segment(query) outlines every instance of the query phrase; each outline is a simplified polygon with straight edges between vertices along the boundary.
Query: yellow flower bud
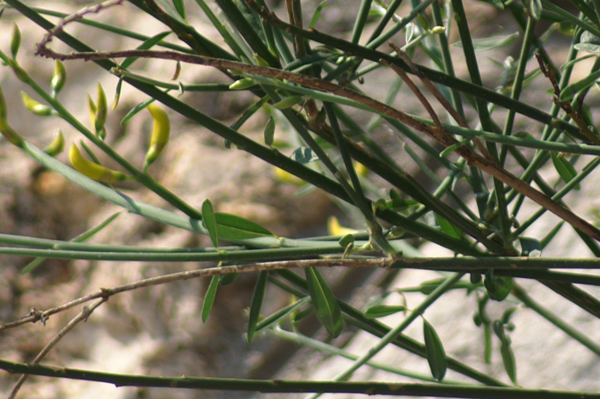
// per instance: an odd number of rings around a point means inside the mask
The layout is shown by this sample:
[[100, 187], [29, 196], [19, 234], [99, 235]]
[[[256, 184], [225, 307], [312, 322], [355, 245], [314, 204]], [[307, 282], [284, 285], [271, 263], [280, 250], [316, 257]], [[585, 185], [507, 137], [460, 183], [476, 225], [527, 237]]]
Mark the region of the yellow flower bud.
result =
[[151, 103], [147, 108], [153, 119], [153, 129], [150, 144], [144, 163], [144, 173], [147, 169], [159, 157], [168, 142], [170, 135], [170, 121], [166, 112], [159, 107]]
[[63, 88], [66, 81], [66, 70], [63, 64], [60, 60], [56, 60], [54, 72], [51, 82], [52, 94], [54, 98]]
[[53, 109], [50, 107], [39, 102], [28, 96], [25, 92], [21, 92], [22, 96], [23, 102], [27, 109], [37, 115], [44, 116], [48, 116], [53, 113]]
[[256, 83], [254, 79], [248, 78], [245, 78], [238, 80], [231, 84], [229, 87], [230, 90], [244, 90], [255, 85]]
[[307, 184], [307, 182], [288, 172], [282, 169], [275, 167], [275, 175], [280, 181], [298, 186], [303, 186]]
[[340, 224], [338, 219], [334, 216], [330, 216], [327, 221], [328, 233], [334, 236], [344, 236], [349, 234], [353, 234], [357, 233], [357, 230], [352, 229], [345, 227]]
[[85, 159], [80, 152], [76, 144], [74, 144], [70, 147], [69, 156], [71, 163], [76, 170], [82, 174], [94, 180], [105, 183], [109, 183], [126, 180], [130, 178], [130, 176], [121, 172], [115, 171]]
[[282, 110], [290, 108], [295, 105], [300, 103], [304, 101], [305, 97], [303, 96], [289, 96], [274, 104], [273, 106], [278, 109]]
[[107, 101], [105, 93], [99, 82], [97, 88], [97, 100], [95, 118], [94, 122], [94, 126], [95, 130], [98, 135], [103, 131], [104, 127], [107, 117]]
[[46, 149], [45, 152], [49, 155], [54, 157], [62, 152], [64, 148], [64, 138], [62, 133], [59, 129], [56, 136]]

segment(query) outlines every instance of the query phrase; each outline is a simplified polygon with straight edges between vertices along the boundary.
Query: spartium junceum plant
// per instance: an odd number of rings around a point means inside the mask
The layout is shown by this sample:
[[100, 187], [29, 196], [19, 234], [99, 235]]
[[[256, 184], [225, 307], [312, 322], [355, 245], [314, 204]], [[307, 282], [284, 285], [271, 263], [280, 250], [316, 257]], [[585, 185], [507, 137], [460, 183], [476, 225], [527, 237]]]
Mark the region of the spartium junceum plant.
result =
[[[2, 3], [1, 82], [0, 113], [3, 153], [25, 154], [37, 162], [39, 170], [60, 176], [121, 210], [95, 222], [72, 239], [54, 240], [2, 231], [0, 253], [18, 261], [2, 267], [21, 270], [16, 279], [40, 279], [51, 258], [102, 264], [102, 274], [167, 262], [170, 267], [110, 286], [89, 286], [66, 304], [50, 303], [23, 313], [22, 303], [0, 327], [8, 341], [30, 322], [34, 331], [54, 329], [40, 352], [0, 359], [0, 368], [22, 377], [3, 376], [2, 383], [14, 398], [28, 375], [48, 376], [32, 385], [78, 380], [133, 386], [150, 393], [152, 387], [214, 391], [240, 390], [244, 398], [261, 393], [329, 394], [483, 398], [598, 398], [598, 380], [592, 376], [598, 368], [600, 302], [586, 287], [600, 285], [597, 275], [600, 233], [593, 196], [600, 149], [595, 109], [600, 73], [600, 4], [595, 0], [572, 1], [566, 9], [549, 1], [373, 0], [320, 3], [287, 0], [276, 5], [262, 0], [110, 0], [62, 13], [74, 4], [44, 4], [44, 10], [18, 0], [6, 0]], [[43, 360], [60, 339], [67, 345], [79, 322], [99, 317], [96, 309], [130, 291], [151, 292], [153, 285], [192, 284], [191, 278], [206, 282], [194, 302], [201, 305], [190, 316], [206, 328], [227, 319], [244, 320], [244, 349], [223, 363], [249, 364], [250, 353], [268, 363], [270, 350], [286, 340], [300, 345], [306, 353], [323, 352], [330, 366], [294, 374], [278, 365], [261, 374], [219, 375], [214, 365], [199, 375], [172, 357], [170, 374], [151, 373], [151, 366], [78, 369], [65, 351]], [[337, 209], [328, 218], [310, 221], [318, 235], [286, 237], [257, 218], [247, 217], [200, 192], [190, 201], [164, 178], [178, 155], [198, 162], [204, 154], [169, 153], [184, 128], [217, 135], [215, 151], [259, 158], [273, 172], [260, 177], [304, 199], [320, 191]], [[200, 246], [154, 246], [141, 242], [109, 242], [126, 213], [141, 216], [167, 232], [188, 231]], [[237, 98], [236, 106], [218, 120], [196, 103], [197, 98], [210, 98], [213, 109], [224, 98]], [[251, 296], [232, 315], [220, 304], [249, 282], [253, 285]], [[355, 291], [345, 288], [344, 271], [362, 268]], [[176, 345], [193, 351], [197, 331]], [[159, 28], [149, 33], [136, 30], [137, 20]], [[80, 311], [70, 321], [55, 314], [74, 308]], [[143, 322], [140, 337], [158, 334]], [[93, 327], [109, 333], [115, 327], [107, 322]], [[55, 125], [54, 139], [38, 131]], [[560, 342], [545, 338], [556, 332], [567, 338]], [[27, 289], [43, 295], [43, 285], [29, 285]], [[70, 75], [85, 62], [84, 76]], [[27, 111], [29, 126], [17, 116]], [[216, 167], [205, 173], [230, 173]], [[277, 356], [280, 365], [292, 351]], [[118, 124], [131, 131], [119, 136]], [[213, 74], [193, 74], [211, 67]], [[375, 377], [364, 379], [369, 368]]]

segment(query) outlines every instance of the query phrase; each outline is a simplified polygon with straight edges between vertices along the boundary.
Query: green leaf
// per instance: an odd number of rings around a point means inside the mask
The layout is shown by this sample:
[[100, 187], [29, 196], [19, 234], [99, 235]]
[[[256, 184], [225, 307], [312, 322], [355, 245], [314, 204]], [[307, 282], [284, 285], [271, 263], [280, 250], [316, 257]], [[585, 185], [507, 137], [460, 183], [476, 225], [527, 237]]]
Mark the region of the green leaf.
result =
[[333, 293], [321, 275], [315, 268], [306, 268], [305, 271], [308, 289], [314, 307], [318, 318], [329, 334], [333, 337], [338, 337], [342, 330], [342, 314], [338, 303]]
[[225, 213], [216, 213], [215, 217], [217, 228], [219, 238], [226, 240], [238, 240], [265, 237], [275, 237], [275, 235], [265, 228], [257, 224], [239, 216]]
[[505, 325], [510, 323], [510, 318], [511, 318], [513, 313], [519, 309], [516, 307], [511, 307], [504, 311], [502, 316], [501, 318], [501, 322]]
[[205, 323], [209, 315], [214, 302], [219, 284], [219, 276], [215, 274], [211, 279], [209, 286], [204, 298], [202, 309], [202, 321]]
[[541, 16], [542, 8], [542, 4], [541, 0], [530, 0], [529, 8], [530, 8], [531, 13], [532, 17], [536, 20], [539, 20]]
[[486, 287], [489, 297], [494, 300], [499, 302], [504, 300], [510, 293], [512, 289], [513, 283], [512, 278], [508, 277], [498, 276], [494, 276], [492, 272], [487, 272], [484, 281], [484, 286]]
[[185, 21], [174, 6], [167, 0], [154, 0], [155, 2], [167, 15], [183, 25], [187, 25], [186, 21]]
[[459, 239], [463, 238], [462, 237], [462, 230], [457, 227], [438, 214], [436, 212], [435, 216], [438, 223], [442, 231], [450, 236]]
[[[138, 50], [146, 50], [151, 48], [162, 40], [173, 32], [171, 31], [167, 31], [158, 34], [146, 40], [137, 47]], [[139, 57], [128, 57], [120, 64], [120, 68], [126, 69], [134, 63]]]
[[202, 222], [204, 226], [208, 231], [212, 242], [214, 246], [218, 251], [218, 246], [219, 232], [217, 226], [217, 222], [215, 214], [213, 208], [212, 204], [208, 198], [202, 203]]
[[[563, 157], [554, 152], [551, 151], [552, 161], [558, 173], [564, 182], [565, 181], [567, 183], [577, 176], [577, 172], [574, 166], [568, 161]], [[580, 190], [580, 185], [578, 184], [573, 188], [576, 190]]]
[[574, 96], [579, 92], [586, 89], [591, 86], [594, 82], [600, 78], [600, 70], [599, 70], [592, 73], [586, 77], [574, 83], [569, 85], [561, 91], [559, 97], [559, 101], [564, 102], [571, 101]]
[[[515, 33], [508, 35], [493, 36], [485, 38], [474, 39], [473, 41], [474, 49], [479, 52], [484, 52], [496, 49], [507, 45], [515, 41], [519, 37], [519, 32], [515, 32]], [[458, 47], [462, 47], [462, 44], [460, 42], [455, 44]]]
[[521, 248], [521, 256], [537, 257], [541, 256], [542, 246], [541, 242], [537, 239], [526, 237], [519, 237], [519, 241]]
[[275, 122], [273, 118], [274, 117], [269, 117], [269, 118], [265, 126], [264, 133], [264, 140], [266, 145], [270, 147], [271, 147], [274, 141], [275, 126]]
[[327, 1], [322, 1], [316, 8], [313, 14], [309, 25], [309, 29], [311, 30], [315, 27], [321, 13], [327, 3]]
[[492, 334], [491, 329], [489, 324], [484, 324], [483, 329], [484, 327], [484, 339], [485, 343], [484, 350], [484, 360], [486, 364], [491, 364], [492, 348]]
[[347, 248], [347, 246], [353, 244], [355, 240], [355, 238], [353, 234], [349, 233], [350, 234], [346, 234], [341, 237], [338, 242], [342, 248]]
[[316, 160], [318, 160], [318, 156], [314, 155], [311, 149], [306, 147], [300, 147], [293, 151], [291, 158], [296, 161], [302, 164], [306, 164]]
[[141, 111], [147, 108], [147, 106], [155, 101], [155, 99], [154, 98], [150, 98], [140, 103], [134, 107], [125, 115], [121, 121], [121, 126], [123, 126], [132, 118]]
[[250, 8], [246, 3], [246, 1], [236, 1], [237, 7], [243, 16], [249, 23], [252, 27], [254, 31], [260, 38], [263, 43], [267, 43], [267, 38], [266, 38], [262, 23], [262, 19], [259, 14]]
[[447, 371], [447, 361], [445, 351], [441, 341], [437, 333], [431, 325], [423, 318], [423, 330], [425, 345], [426, 355], [432, 375], [437, 381], [442, 381]]
[[305, 304], [309, 299], [310, 297], [306, 296], [287, 306], [281, 309], [269, 316], [263, 319], [257, 324], [256, 331], [257, 332], [269, 327], [275, 323], [281, 320], [294, 312], [296, 312], [298, 307]]
[[17, 24], [13, 24], [13, 33], [11, 38], [10, 47], [11, 54], [13, 59], [16, 59], [21, 43], [21, 34]]
[[185, 6], [183, 0], [173, 0], [173, 3], [177, 11], [181, 17], [185, 20], [186, 18]]
[[600, 38], [591, 33], [585, 30], [581, 35], [580, 39], [580, 43], [575, 44], [574, 46], [577, 50], [584, 51], [595, 54], [600, 53]]
[[565, 221], [562, 221], [556, 225], [541, 241], [540, 243], [542, 248], [542, 250], [550, 243], [564, 225]]
[[257, 324], [259, 320], [261, 310], [267, 286], [269, 271], [261, 271], [259, 274], [258, 279], [256, 283], [253, 295], [249, 315], [248, 330], [247, 339], [250, 343], [256, 330]]
[[405, 306], [397, 305], [396, 306], [390, 305], [377, 305], [370, 307], [364, 312], [364, 316], [368, 319], [374, 319], [387, 316], [393, 314], [407, 310]]
[[512, 349], [510, 345], [510, 341], [506, 335], [502, 335], [501, 342], [500, 350], [505, 370], [510, 379], [514, 385], [517, 385], [516, 365], [516, 361]]

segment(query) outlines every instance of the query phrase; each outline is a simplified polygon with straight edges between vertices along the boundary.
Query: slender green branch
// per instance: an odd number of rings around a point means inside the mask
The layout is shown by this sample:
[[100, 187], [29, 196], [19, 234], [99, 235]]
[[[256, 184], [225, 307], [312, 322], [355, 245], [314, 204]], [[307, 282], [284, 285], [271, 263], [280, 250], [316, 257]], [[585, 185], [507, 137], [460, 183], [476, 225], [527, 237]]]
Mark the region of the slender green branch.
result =
[[181, 388], [207, 390], [245, 391], [267, 393], [353, 393], [373, 395], [449, 397], [464, 398], [527, 399], [600, 399], [600, 394], [571, 391], [557, 391], [508, 388], [441, 385], [380, 382], [341, 382], [319, 381], [261, 380], [222, 378], [176, 377], [162, 377], [118, 374], [60, 367], [52, 367], [0, 360], [0, 368], [12, 373], [19, 373], [42, 376], [109, 383], [121, 387], [127, 386], [148, 387]]
[[336, 377], [336, 381], [344, 380], [351, 376], [360, 367], [370, 360], [382, 350], [410, 325], [416, 319], [424, 313], [426, 309], [438, 299], [462, 277], [463, 273], [457, 273], [453, 276], [448, 278], [428, 295], [427, 298], [411, 311], [407, 317], [396, 327], [391, 330], [374, 345], [369, 351], [354, 362], [354, 364]]
[[571, 337], [579, 342], [600, 357], [600, 346], [595, 342], [574, 328], [559, 317], [543, 307], [534, 300], [526, 293], [524, 289], [519, 286], [515, 286], [513, 289], [513, 294], [527, 306], [546, 319]]

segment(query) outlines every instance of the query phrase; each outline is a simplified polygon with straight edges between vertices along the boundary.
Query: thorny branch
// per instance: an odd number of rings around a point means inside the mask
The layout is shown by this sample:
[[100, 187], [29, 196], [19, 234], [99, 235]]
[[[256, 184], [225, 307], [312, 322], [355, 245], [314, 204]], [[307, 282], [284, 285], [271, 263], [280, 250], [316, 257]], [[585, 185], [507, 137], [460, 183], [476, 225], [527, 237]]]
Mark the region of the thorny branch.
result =
[[[76, 326], [80, 321], [86, 321], [95, 309], [105, 302], [105, 298], [101, 298], [89, 306], [84, 306], [83, 310], [76, 316], [54, 336], [39, 353], [29, 364], [38, 364], [60, 340]], [[9, 399], [14, 399], [16, 396], [20, 388], [28, 378], [30, 374], [23, 374], [19, 379], [13, 388], [8, 398]]]
[[[274, 68], [260, 66], [205, 56], [186, 54], [170, 51], [133, 50], [100, 52], [85, 52], [66, 54], [58, 53], [48, 48], [48, 44], [56, 33], [56, 29], [52, 29], [38, 45], [37, 54], [45, 57], [62, 60], [72, 60], [79, 59], [87, 61], [92, 60], [134, 57], [171, 60], [200, 65], [210, 66], [221, 69], [242, 72], [246, 74], [264, 76], [275, 79], [286, 80], [307, 87], [347, 98], [367, 106], [371, 108], [380, 114], [397, 120], [431, 137], [445, 147], [456, 146], [455, 152], [466, 160], [468, 164], [474, 166], [491, 175], [569, 223], [575, 228], [600, 241], [600, 230], [506, 170], [500, 167], [493, 161], [475, 153], [471, 149], [464, 146], [459, 146], [457, 141], [450, 135], [440, 131], [431, 125], [417, 120], [405, 113], [372, 98], [346, 87], [335, 84], [324, 80]], [[278, 25], [287, 25], [272, 15], [261, 9], [264, 18], [268, 17], [270, 21], [276, 20]], [[58, 26], [62, 29], [64, 23]]]

